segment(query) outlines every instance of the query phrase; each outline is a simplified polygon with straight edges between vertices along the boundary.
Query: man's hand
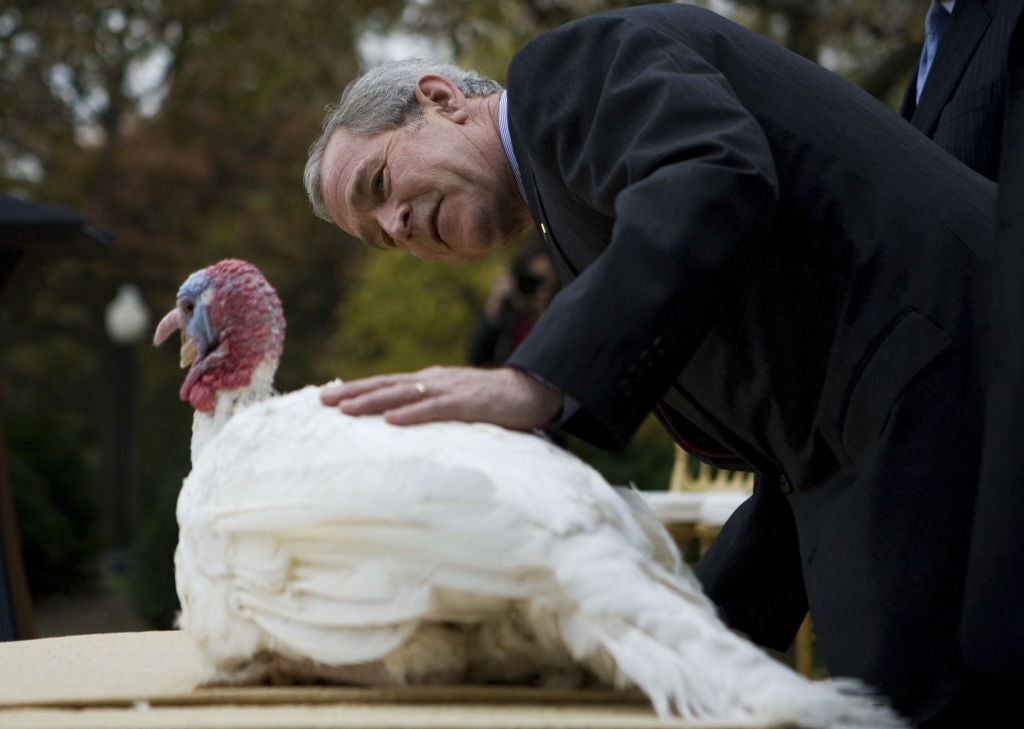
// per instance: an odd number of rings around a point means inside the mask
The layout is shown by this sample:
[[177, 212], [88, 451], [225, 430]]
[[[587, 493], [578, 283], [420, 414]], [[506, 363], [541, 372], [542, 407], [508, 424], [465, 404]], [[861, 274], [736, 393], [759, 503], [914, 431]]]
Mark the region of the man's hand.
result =
[[383, 414], [388, 422], [398, 425], [408, 425], [441, 420], [455, 420], [471, 422], [486, 422], [517, 430], [530, 430], [544, 427], [560, 414], [563, 403], [563, 394], [524, 372], [510, 367], [487, 369], [467, 367], [443, 367], [435, 366], [417, 372], [381, 375], [325, 387], [321, 394], [321, 401], [328, 406], [338, 406], [342, 412], [351, 415]]

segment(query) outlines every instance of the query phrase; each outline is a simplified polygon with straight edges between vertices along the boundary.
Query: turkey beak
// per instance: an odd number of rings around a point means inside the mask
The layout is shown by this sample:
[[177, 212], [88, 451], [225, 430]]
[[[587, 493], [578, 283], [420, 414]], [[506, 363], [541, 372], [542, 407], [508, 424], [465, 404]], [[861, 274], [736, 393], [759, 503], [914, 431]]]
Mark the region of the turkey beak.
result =
[[153, 339], [154, 346], [159, 346], [168, 338], [173, 331], [183, 329], [183, 323], [180, 310], [177, 307], [166, 314], [157, 325]]
[[154, 334], [153, 342], [155, 346], [159, 346], [170, 336], [172, 332], [178, 330], [182, 331], [182, 342], [180, 352], [180, 368], [187, 368], [194, 362], [198, 355], [199, 351], [195, 337], [184, 335], [184, 323], [180, 309], [176, 308], [166, 314], [159, 323]]

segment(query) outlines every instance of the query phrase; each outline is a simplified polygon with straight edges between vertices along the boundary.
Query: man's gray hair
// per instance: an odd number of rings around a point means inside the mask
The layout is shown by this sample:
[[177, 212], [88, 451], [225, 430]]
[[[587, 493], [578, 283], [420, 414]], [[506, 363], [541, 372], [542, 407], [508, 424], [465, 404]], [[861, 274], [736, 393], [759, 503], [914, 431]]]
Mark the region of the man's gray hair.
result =
[[396, 129], [423, 116], [415, 95], [416, 82], [425, 74], [436, 74], [448, 78], [466, 97], [485, 96], [500, 92], [503, 87], [495, 81], [449, 63], [411, 58], [385, 63], [373, 68], [346, 86], [337, 104], [328, 106], [320, 135], [310, 148], [304, 174], [304, 185], [315, 214], [325, 220], [331, 220], [324, 201], [321, 186], [321, 166], [327, 143], [336, 130], [343, 127], [360, 136], [370, 136], [386, 131]]

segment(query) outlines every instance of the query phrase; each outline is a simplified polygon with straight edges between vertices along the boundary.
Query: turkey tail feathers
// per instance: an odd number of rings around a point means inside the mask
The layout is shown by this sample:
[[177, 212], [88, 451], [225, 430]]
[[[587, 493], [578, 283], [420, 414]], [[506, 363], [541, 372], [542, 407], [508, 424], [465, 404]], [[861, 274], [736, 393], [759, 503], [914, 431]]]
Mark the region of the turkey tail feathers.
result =
[[[710, 718], [742, 722], [758, 721], [834, 729], [894, 729], [908, 726], [884, 702], [855, 680], [811, 681], [723, 626], [712, 604], [686, 582], [659, 565], [624, 554], [608, 555], [588, 537], [562, 545], [576, 553], [560, 555], [552, 562], [564, 566], [558, 576], [573, 608], [559, 615], [560, 630], [574, 658], [588, 664], [599, 675], [619, 686], [632, 685], [646, 693], [659, 717], [677, 716], [694, 721]], [[614, 585], [630, 584], [628, 592]]]

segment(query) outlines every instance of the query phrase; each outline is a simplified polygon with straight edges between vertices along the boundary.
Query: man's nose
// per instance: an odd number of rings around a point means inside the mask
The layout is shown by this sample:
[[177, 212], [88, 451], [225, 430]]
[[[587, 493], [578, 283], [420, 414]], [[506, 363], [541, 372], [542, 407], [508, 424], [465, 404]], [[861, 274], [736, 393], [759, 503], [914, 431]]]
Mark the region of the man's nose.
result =
[[385, 232], [394, 239], [403, 239], [411, 236], [411, 206], [407, 204], [385, 205], [380, 208], [377, 215], [378, 223]]

